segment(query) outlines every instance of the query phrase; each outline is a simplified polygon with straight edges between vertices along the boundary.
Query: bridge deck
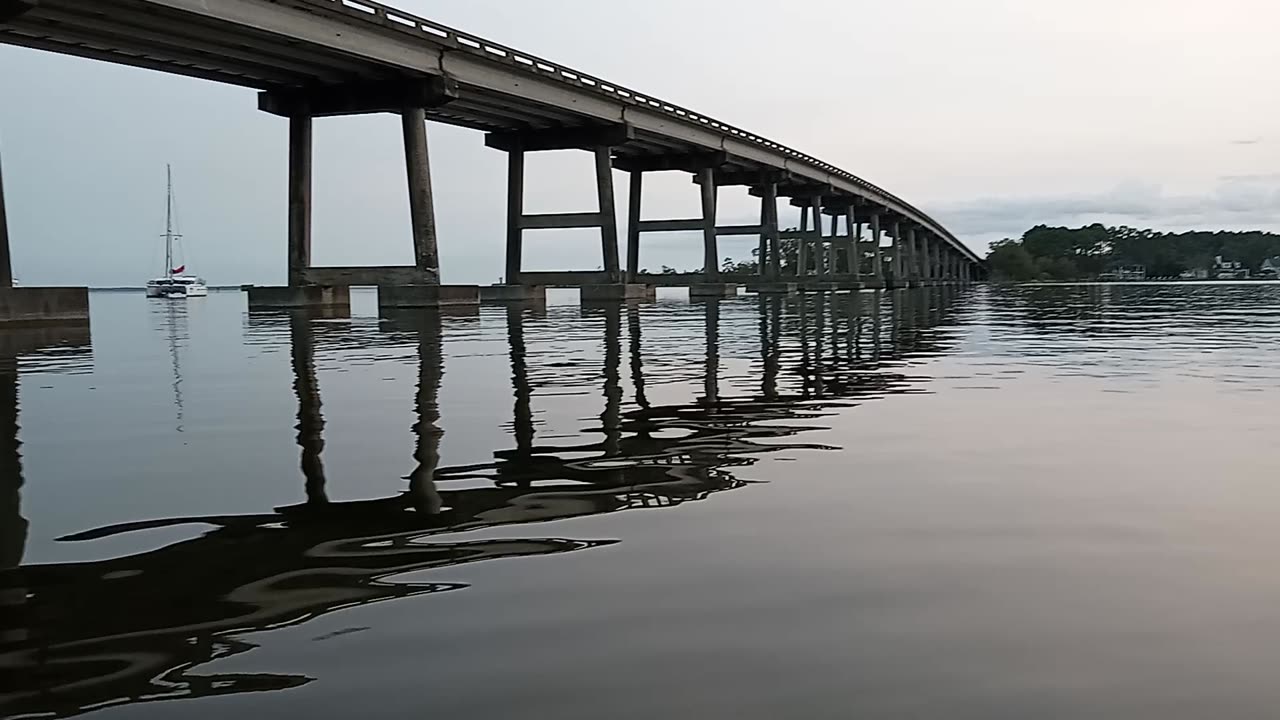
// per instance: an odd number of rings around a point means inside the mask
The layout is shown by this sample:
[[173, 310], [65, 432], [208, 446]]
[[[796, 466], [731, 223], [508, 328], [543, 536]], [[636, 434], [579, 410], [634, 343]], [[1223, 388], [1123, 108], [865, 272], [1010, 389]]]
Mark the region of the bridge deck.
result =
[[829, 187], [834, 194], [864, 198], [871, 207], [928, 228], [974, 263], [981, 260], [936, 221], [891, 193], [823, 161], [701, 114], [520, 51], [366, 0], [38, 0], [0, 0], [0, 42], [267, 90], [435, 76], [448, 76], [458, 83], [459, 99], [428, 112], [434, 121], [486, 131], [517, 131], [609, 125], [633, 128], [633, 137], [614, 149], [619, 159], [720, 152], [726, 157], [724, 171], [780, 171], [797, 182]]

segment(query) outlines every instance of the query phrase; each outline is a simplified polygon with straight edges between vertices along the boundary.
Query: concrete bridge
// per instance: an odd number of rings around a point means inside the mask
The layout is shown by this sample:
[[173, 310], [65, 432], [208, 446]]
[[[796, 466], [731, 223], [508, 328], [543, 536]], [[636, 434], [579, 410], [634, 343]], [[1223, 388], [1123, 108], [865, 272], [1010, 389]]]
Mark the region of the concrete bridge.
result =
[[[761, 293], [965, 283], [983, 274], [981, 260], [941, 224], [897, 196], [831, 164], [727, 123], [571, 68], [366, 0], [0, 0], [0, 42], [211, 80], [257, 89], [259, 109], [289, 119], [288, 287], [251, 289], [250, 306], [343, 305], [350, 285], [378, 285], [385, 306], [433, 306], [479, 302], [481, 288], [441, 286], [426, 120], [484, 131], [486, 145], [508, 155], [505, 285], [483, 290], [493, 300], [528, 299], [547, 283], [581, 285], [585, 299], [644, 298], [647, 286], [675, 281], [641, 273], [642, 239], [653, 232], [700, 232], [705, 260], [703, 271], [680, 279], [696, 295], [731, 295], [743, 281]], [[311, 266], [312, 126], [318, 117], [394, 112], [402, 117], [415, 263], [408, 267], [322, 268]], [[525, 159], [529, 152], [578, 149], [594, 154], [598, 204], [588, 211], [535, 214], [524, 212]], [[598, 228], [601, 236], [600, 273], [546, 277], [524, 272], [524, 235], [530, 229]], [[701, 200], [700, 217], [642, 220], [644, 176], [656, 172], [686, 172]], [[718, 238], [733, 235], [758, 237], [758, 271], [750, 278], [721, 277]], [[716, 217], [720, 189], [737, 186], [761, 200], [759, 223], [723, 226]], [[625, 258], [615, 217], [614, 169], [631, 175]], [[799, 211], [799, 230], [784, 232], [779, 229], [779, 198]], [[7, 238], [0, 210], [0, 286], [10, 287]]]

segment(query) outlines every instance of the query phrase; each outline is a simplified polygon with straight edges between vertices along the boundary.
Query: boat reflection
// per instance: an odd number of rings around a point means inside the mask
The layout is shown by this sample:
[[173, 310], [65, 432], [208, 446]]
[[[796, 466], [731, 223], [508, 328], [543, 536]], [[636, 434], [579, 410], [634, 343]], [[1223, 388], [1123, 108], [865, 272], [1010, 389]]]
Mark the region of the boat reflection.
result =
[[[647, 346], [644, 306], [610, 305], [584, 310], [584, 321], [601, 325], [599, 425], [581, 442], [538, 441], [534, 407], [540, 390], [579, 388], [579, 372], [543, 373], [534, 378], [538, 343], [526, 341], [531, 330], [555, 333], [555, 320], [527, 307], [504, 310], [513, 400], [510, 448], [497, 450], [490, 462], [461, 466], [442, 465], [439, 448], [448, 423], [440, 405], [447, 318], [424, 312], [383, 317], [372, 340], [393, 347], [416, 347], [415, 442], [406, 489], [383, 498], [349, 502], [329, 500], [323, 459], [325, 421], [315, 361], [327, 342], [348, 344], [343, 325], [296, 314], [267, 319], [254, 333], [288, 332], [297, 405], [297, 441], [305, 486], [303, 502], [254, 515], [174, 517], [88, 530], [63, 539], [73, 543], [180, 525], [207, 530], [197, 536], [140, 554], [90, 562], [21, 566], [21, 542], [9, 537], [19, 515], [17, 486], [4, 485], [0, 506], [5, 519], [0, 590], [7, 610], [0, 646], [0, 715], [70, 716], [117, 705], [290, 689], [313, 681], [304, 675], [201, 672], [203, 665], [254, 649], [251, 633], [301, 623], [344, 608], [466, 588], [460, 583], [404, 582], [401, 575], [495, 559], [542, 556], [601, 547], [616, 540], [551, 538], [535, 532], [516, 539], [476, 539], [469, 531], [684, 504], [748, 485], [743, 472], [765, 453], [816, 446], [796, 441], [824, 411], [918, 388], [921, 381], [904, 374], [906, 363], [947, 350], [945, 325], [958, 290], [935, 290], [713, 301], [692, 310], [702, 315], [702, 351], [690, 353], [690, 337], [678, 337], [680, 355]], [[16, 403], [17, 372], [0, 370], [0, 470], [21, 484]], [[702, 393], [686, 404], [653, 404], [654, 366], [701, 369]], [[726, 360], [752, 362], [753, 389], [723, 378]], [[629, 365], [628, 382], [623, 384], [624, 327]]]

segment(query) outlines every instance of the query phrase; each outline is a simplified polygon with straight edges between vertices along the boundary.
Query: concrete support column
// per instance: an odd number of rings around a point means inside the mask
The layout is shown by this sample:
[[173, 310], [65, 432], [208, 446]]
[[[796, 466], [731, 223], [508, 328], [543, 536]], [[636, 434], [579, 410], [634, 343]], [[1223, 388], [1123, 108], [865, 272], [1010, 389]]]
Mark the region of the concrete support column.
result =
[[627, 241], [627, 268], [626, 283], [634, 283], [640, 269], [640, 226], [642, 206], [643, 172], [633, 170], [630, 174], [629, 207]]
[[601, 224], [603, 266], [612, 283], [621, 282], [621, 275], [619, 259], [618, 239], [612, 170], [611, 148], [606, 146], [595, 147], [595, 167]]
[[808, 257], [808, 243], [807, 239], [809, 230], [809, 206], [801, 206], [800, 232], [802, 237], [797, 242], [797, 263], [796, 276], [802, 278], [807, 275]]
[[308, 116], [295, 116], [290, 118], [289, 147], [288, 214], [288, 285], [297, 286], [304, 284], [306, 270], [310, 267], [311, 253], [312, 144], [312, 118]]
[[[781, 250], [777, 202], [777, 184], [773, 182], [765, 183], [764, 196], [762, 201], [765, 216], [764, 229], [768, 239], [768, 278], [777, 282], [781, 277]], [[765, 262], [762, 257], [761, 262]]]
[[912, 265], [909, 272], [911, 282], [922, 282], [924, 278], [924, 272], [925, 260], [922, 245], [914, 227], [908, 227], [905, 234], [907, 238], [907, 243], [910, 250], [909, 252]]
[[874, 245], [872, 276], [878, 281], [884, 281], [883, 255], [883, 251], [881, 247], [882, 237], [882, 231], [879, 213], [873, 213], [870, 218]]
[[847, 211], [847, 220], [849, 239], [847, 254], [847, 271], [855, 281], [861, 281], [862, 271], [862, 253], [861, 249], [862, 225], [856, 218], [852, 204]]
[[414, 248], [415, 267], [432, 283], [439, 283], [439, 258], [430, 170], [425, 111], [419, 107], [402, 109], [401, 114], [402, 120]]
[[716, 225], [717, 209], [717, 187], [715, 181], [715, 171], [709, 168], [699, 171], [701, 195], [701, 203], [704, 247], [704, 279], [712, 283], [719, 279], [719, 263], [718, 238]]
[[895, 287], [904, 287], [909, 282], [911, 257], [909, 247], [905, 238], [900, 233], [900, 227], [895, 224], [893, 241], [894, 253], [892, 263], [895, 283]]
[[903, 259], [898, 263], [902, 281], [904, 285], [916, 279], [914, 270], [915, 258], [915, 249], [909, 237], [903, 233], [901, 223], [895, 221], [893, 229], [895, 244], [901, 247], [900, 253]]
[[834, 263], [835, 257], [835, 241], [838, 231], [838, 224], [836, 216], [831, 217], [831, 228], [826, 241], [820, 239], [823, 237], [822, 228], [819, 226], [819, 251], [817, 255], [817, 265], [818, 275], [828, 279], [835, 271]]
[[762, 200], [759, 221], [760, 230], [756, 252], [757, 264], [756, 276], [762, 278], [766, 276], [767, 261], [769, 251], [769, 247], [767, 227], [768, 219], [768, 212]]
[[921, 276], [922, 281], [929, 282], [935, 279], [934, 269], [933, 250], [932, 243], [928, 233], [923, 231], [916, 230], [917, 242], [920, 248], [922, 261]]
[[7, 288], [12, 287], [13, 277], [11, 260], [10, 241], [7, 223], [7, 218], [4, 194], [2, 162], [0, 165], [0, 288]]
[[922, 273], [923, 279], [927, 282], [937, 281], [937, 261], [936, 248], [932, 239], [928, 232], [917, 232], [918, 240], [921, 245], [924, 261], [924, 267]]
[[813, 266], [814, 274], [822, 275], [822, 199], [816, 197], [809, 201], [809, 214], [813, 216], [813, 247], [810, 247], [809, 254], [813, 256]]
[[519, 284], [522, 270], [522, 260], [523, 238], [522, 219], [524, 212], [523, 198], [525, 169], [525, 152], [521, 149], [508, 151], [507, 233], [505, 283], [511, 285]]

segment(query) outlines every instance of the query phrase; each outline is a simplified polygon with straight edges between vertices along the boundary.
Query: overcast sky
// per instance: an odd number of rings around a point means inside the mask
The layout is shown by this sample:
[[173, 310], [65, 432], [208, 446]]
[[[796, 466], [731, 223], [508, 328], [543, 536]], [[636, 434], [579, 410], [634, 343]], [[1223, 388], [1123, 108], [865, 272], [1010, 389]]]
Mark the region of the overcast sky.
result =
[[[600, 0], [392, 0], [394, 6], [647, 92], [806, 151], [875, 182], [935, 216], [975, 249], [1038, 224], [1126, 223], [1159, 228], [1260, 228], [1280, 231], [1280, 5], [1270, 0], [849, 0], [779, 3], [756, 0], [651, 0], [629, 6]], [[162, 269], [164, 164], [175, 167], [180, 219], [191, 269], [218, 283], [280, 283], [284, 279], [287, 120], [259, 113], [252, 90], [0, 45], [0, 136], [16, 273], [25, 284], [139, 284]], [[399, 124], [393, 115], [316, 121], [314, 262], [320, 265], [410, 263], [411, 254]], [[482, 134], [433, 124], [429, 127], [444, 279], [455, 284], [497, 281], [502, 269], [505, 163], [502, 152], [484, 149]], [[542, 153], [529, 162], [529, 212], [590, 211], [595, 201], [587, 153]], [[591, 269], [599, 264], [598, 233], [531, 233], [525, 269]], [[696, 216], [697, 196], [687, 176], [665, 174], [646, 191], [646, 218]], [[702, 263], [699, 237], [649, 236], [642, 264], [696, 267]], [[723, 197], [721, 218], [742, 221], [760, 212], [739, 188]], [[752, 240], [726, 241], [721, 254], [747, 256]], [[626, 178], [617, 174], [618, 206], [626, 207]]]

